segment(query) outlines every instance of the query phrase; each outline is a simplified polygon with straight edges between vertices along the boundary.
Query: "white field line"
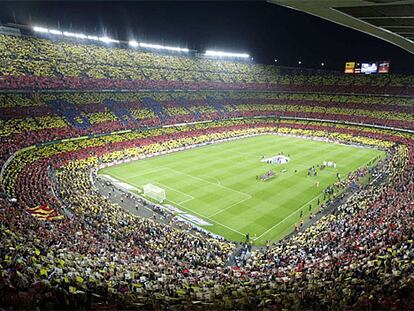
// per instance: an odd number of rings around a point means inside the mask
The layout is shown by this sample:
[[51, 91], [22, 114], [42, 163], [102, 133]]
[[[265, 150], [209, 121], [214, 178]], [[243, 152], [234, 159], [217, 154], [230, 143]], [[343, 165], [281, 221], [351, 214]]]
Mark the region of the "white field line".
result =
[[130, 179], [144, 175], [145, 175], [155, 172], [159, 171], [164, 170], [163, 168], [159, 167], [149, 170], [145, 171], [142, 171], [139, 173], [132, 175], [129, 176], [128, 174], [125, 178], [126, 179]]
[[[187, 195], [191, 197], [191, 198], [184, 200], [179, 202], [178, 204], [183, 204], [190, 201], [194, 199], [194, 197], [190, 195]], [[177, 191], [176, 189], [175, 191]]]
[[234, 203], [227, 207], [218, 211], [216, 213], [212, 213], [214, 214], [207, 216], [209, 217], [213, 217], [220, 214], [233, 207], [241, 203], [250, 199], [251, 198], [246, 198], [244, 199], [243, 199], [235, 203]]
[[152, 182], [159, 185], [162, 187], [164, 187], [173, 191], [181, 194], [184, 195], [184, 196], [190, 198], [188, 199], [187, 199], [181, 202], [182, 205], [184, 203], [190, 201], [194, 199], [194, 197], [190, 195], [173, 188], [162, 184], [163, 183], [156, 182]]
[[319, 197], [319, 195], [318, 195], [311, 200], [301, 206], [301, 207], [294, 211], [286, 217], [276, 224], [270, 228], [268, 229], [259, 236], [255, 238], [255, 240], [259, 239], [266, 234], [278, 226], [293, 215], [299, 212], [304, 207]]
[[[245, 236], [245, 234], [241, 233], [241, 232], [219, 222], [208, 217], [209, 216], [202, 215], [198, 213], [187, 207], [182, 206], [183, 202], [187, 202], [193, 199], [195, 198], [191, 196], [193, 198], [192, 199], [186, 200], [179, 203], [175, 202], [171, 200], [167, 199], [167, 201], [171, 202], [171, 203], [180, 207], [184, 210], [190, 211], [189, 212], [197, 215], [202, 218], [210, 220], [212, 222], [217, 224], [242, 236]], [[140, 186], [135, 184], [135, 183], [128, 182], [130, 184], [136, 187]], [[124, 180], [121, 178], [116, 178], [116, 179], [120, 180]], [[170, 188], [173, 190], [178, 192], [180, 192], [176, 190], [172, 188]], [[190, 196], [191, 195], [185, 194], [188, 196]], [[124, 181], [127, 182], [125, 179]]]
[[[293, 215], [298, 212], [304, 207], [316, 199], [320, 197], [320, 195], [318, 195], [308, 202], [303, 205], [298, 209], [296, 210], [286, 217], [281, 221], [270, 228], [264, 232], [259, 236], [254, 239], [256, 240], [260, 238], [264, 235], [268, 233], [270, 231], [277, 227], [278, 225], [282, 223], [287, 219]], [[362, 167], [366, 166], [369, 162], [376, 158], [376, 156], [371, 159], [372, 160], [367, 161], [364, 165], [360, 166]]]
[[200, 214], [187, 207], [185, 207], [171, 200], [166, 200], [180, 207], [184, 210], [188, 210], [189, 212], [197, 215], [202, 218], [210, 220], [210, 221], [228, 229], [232, 231], [241, 235], [241, 236], [245, 236], [245, 234], [241, 233], [241, 232], [219, 222], [210, 218], [210, 217], [203, 215]]
[[[241, 203], [251, 198], [252, 196], [248, 194], [226, 187], [222, 185], [218, 179], [205, 175], [200, 175], [210, 178], [214, 178], [218, 183], [213, 183], [204, 179], [181, 172], [168, 167], [159, 167], [154, 169], [146, 171], [141, 172], [128, 177], [126, 180], [118, 177], [116, 179], [125, 181], [129, 183], [134, 185], [134, 183], [130, 183], [128, 179], [167, 169], [183, 175], [209, 183], [234, 192], [237, 192], [248, 197], [225, 208], [213, 214], [208, 216], [202, 215], [198, 213], [187, 207], [180, 205], [183, 204], [194, 199], [194, 197], [170, 187], [163, 185], [161, 183], [157, 183], [162, 186], [185, 195], [192, 198], [177, 203], [171, 200], [166, 200], [172, 203], [179, 206], [185, 210], [187, 210], [194, 214], [198, 215], [202, 218], [207, 219], [240, 235], [244, 236], [246, 235], [230, 227], [210, 218], [213, 217], [236, 205]], [[259, 236], [253, 239], [255, 240], [259, 239], [266, 234], [278, 226], [286, 220], [292, 216], [297, 213], [304, 207], [319, 197], [319, 195], [306, 203], [279, 222], [264, 232]], [[255, 154], [240, 152], [236, 153], [245, 156], [257, 157], [257, 155]], [[296, 166], [301, 167], [308, 168], [308, 166], [301, 164], [296, 164]], [[374, 156], [371, 160], [367, 161], [364, 166], [375, 158]], [[210, 147], [214, 147], [218, 145], [210, 145]]]
[[218, 185], [221, 185], [221, 181], [220, 183], [219, 179], [216, 178], [211, 176], [205, 175], [200, 175], [201, 177], [205, 177], [210, 178], [215, 180]]
[[[181, 204], [192, 200], [195, 199], [194, 197], [190, 195], [173, 188], [158, 182], [152, 181], [152, 183], [160, 185], [162, 187], [169, 189], [173, 191], [185, 195], [183, 196], [190, 198], [181, 202]], [[118, 179], [132, 185], [136, 187], [140, 187], [140, 186], [128, 180], [129, 178], [124, 179], [119, 177], [116, 179]], [[146, 174], [141, 174], [137, 176], [141, 176]], [[156, 169], [159, 170], [163, 170], [161, 169]], [[148, 171], [147, 174], [149, 173]], [[132, 178], [131, 176], [130, 178]]]
[[184, 175], [194, 179], [200, 180], [200, 181], [208, 183], [212, 185], [220, 187], [229, 191], [235, 192], [240, 194], [248, 198], [252, 198], [253, 197], [249, 194], [236, 190], [229, 188], [220, 184], [213, 183], [207, 180], [181, 172], [174, 169], [172, 169], [168, 167], [164, 167], [164, 168], [175, 172], [176, 173]]

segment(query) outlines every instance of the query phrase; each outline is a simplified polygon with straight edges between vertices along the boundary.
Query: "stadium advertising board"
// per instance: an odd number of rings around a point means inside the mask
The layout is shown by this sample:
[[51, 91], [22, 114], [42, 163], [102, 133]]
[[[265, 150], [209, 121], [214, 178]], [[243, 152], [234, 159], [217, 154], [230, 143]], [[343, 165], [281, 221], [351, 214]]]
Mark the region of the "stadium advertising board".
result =
[[377, 73], [378, 69], [378, 67], [377, 63], [362, 63], [361, 66], [361, 73], [368, 74]]
[[359, 73], [366, 74], [377, 74], [389, 73], [390, 69], [390, 62], [388, 61], [372, 62], [359, 62], [351, 61], [345, 63], [345, 71], [343, 71], [347, 74], [361, 74]]
[[390, 69], [390, 62], [388, 61], [382, 61], [384, 62], [380, 62], [378, 66], [378, 73], [389, 73]]
[[345, 73], [354, 73], [354, 71], [356, 63], [354, 62], [346, 62], [345, 65]]

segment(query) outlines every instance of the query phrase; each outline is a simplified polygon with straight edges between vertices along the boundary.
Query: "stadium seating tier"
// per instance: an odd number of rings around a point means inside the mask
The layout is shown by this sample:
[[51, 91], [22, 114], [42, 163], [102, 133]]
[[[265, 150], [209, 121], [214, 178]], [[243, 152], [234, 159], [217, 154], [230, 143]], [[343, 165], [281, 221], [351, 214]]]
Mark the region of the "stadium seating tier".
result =
[[[298, 73], [288, 74], [276, 67], [256, 64], [162, 55], [133, 50], [35, 38], [0, 35], [0, 90], [0, 162], [1, 166], [0, 207], [0, 307], [26, 309], [113, 309], [117, 308], [228, 309], [333, 309], [414, 309], [414, 290], [414, 134], [414, 77], [395, 75], [367, 76]], [[389, 159], [377, 173], [380, 178], [364, 187], [332, 213], [323, 217], [305, 230], [274, 244], [252, 251], [250, 258], [240, 265], [230, 267], [227, 263], [239, 245], [195, 230], [187, 224], [178, 223], [165, 211], [152, 207], [166, 222], [134, 216], [99, 193], [91, 180], [100, 165], [181, 147], [233, 137], [269, 133], [322, 138], [345, 143], [356, 143], [386, 150]]]

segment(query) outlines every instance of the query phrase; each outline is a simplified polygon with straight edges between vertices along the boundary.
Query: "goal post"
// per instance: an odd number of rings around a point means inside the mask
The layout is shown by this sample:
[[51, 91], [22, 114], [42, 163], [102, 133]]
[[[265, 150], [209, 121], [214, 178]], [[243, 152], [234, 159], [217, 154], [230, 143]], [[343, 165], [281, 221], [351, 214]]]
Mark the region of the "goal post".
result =
[[166, 198], [165, 190], [159, 187], [152, 184], [147, 184], [143, 186], [144, 194], [146, 196], [155, 200], [160, 203], [162, 203]]

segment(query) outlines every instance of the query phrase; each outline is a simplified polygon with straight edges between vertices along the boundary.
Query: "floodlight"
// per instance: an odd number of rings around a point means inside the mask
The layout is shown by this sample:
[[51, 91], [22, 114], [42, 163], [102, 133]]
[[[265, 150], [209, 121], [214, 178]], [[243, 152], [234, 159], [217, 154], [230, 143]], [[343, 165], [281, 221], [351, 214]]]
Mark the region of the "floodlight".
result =
[[205, 53], [206, 56], [224, 57], [244, 58], [248, 58], [250, 57], [249, 54], [243, 53], [233, 53], [218, 51], [211, 50], [207, 50]]
[[160, 49], [161, 47], [161, 45], [152, 44], [144, 43], [139, 43], [139, 46], [147, 48]]
[[85, 39], [88, 37], [84, 34], [78, 33], [75, 33], [75, 37], [78, 38]]
[[130, 40], [129, 43], [130, 46], [134, 47], [138, 47], [139, 46], [138, 42], [134, 40]]
[[34, 27], [33, 28], [33, 29], [35, 32], [48, 33], [48, 29], [46, 28], [36, 26]]
[[82, 39], [86, 39], [88, 37], [85, 35], [80, 33], [64, 32], [63, 31], [63, 35], [69, 37], [73, 37]]
[[49, 29], [49, 33], [56, 35], [63, 35], [63, 33], [61, 31], [53, 29]]
[[174, 47], [165, 46], [164, 49], [169, 50], [183, 52], [189, 52], [189, 49], [186, 48]]
[[99, 37], [99, 41], [101, 41], [107, 43], [111, 42], [110, 38], [106, 37]]
[[139, 45], [141, 47], [155, 49], [166, 50], [182, 52], [189, 52], [189, 50], [188, 48], [184, 48], [176, 47], [166, 46], [155, 44], [144, 43], [140, 42]]
[[99, 38], [96, 36], [92, 36], [88, 35], [87, 38], [87, 39], [92, 40], [99, 41]]
[[119, 41], [105, 36], [106, 37], [99, 37], [99, 41], [101, 41], [105, 43], [119, 43]]

